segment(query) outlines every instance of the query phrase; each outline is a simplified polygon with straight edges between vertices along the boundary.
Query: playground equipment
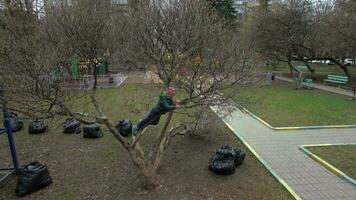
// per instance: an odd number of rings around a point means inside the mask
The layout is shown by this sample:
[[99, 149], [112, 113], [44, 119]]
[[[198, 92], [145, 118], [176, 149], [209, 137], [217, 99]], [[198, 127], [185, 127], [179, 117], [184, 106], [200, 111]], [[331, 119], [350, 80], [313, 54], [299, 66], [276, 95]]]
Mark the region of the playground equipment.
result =
[[6, 133], [7, 134], [8, 142], [9, 146], [13, 165], [10, 167], [6, 167], [0, 168], [0, 171], [5, 171], [6, 173], [5, 177], [0, 178], [0, 185], [3, 181], [7, 180], [8, 177], [15, 172], [18, 172], [19, 168], [19, 161], [18, 163], [16, 148], [11, 125], [11, 113], [7, 110], [6, 103], [6, 102], [3, 96], [4, 95], [4, 91], [3, 91], [0, 86], [0, 108], [2, 108], [2, 110], [4, 117], [4, 122], [5, 126], [4, 128], [0, 128], [0, 134]]
[[[71, 80], [66, 80], [65, 83], [64, 87], [71, 90], [89, 90], [93, 88], [94, 87], [95, 77], [94, 75], [85, 75], [80, 77], [74, 78], [69, 79]], [[112, 88], [120, 86], [126, 79], [127, 77], [125, 76], [121, 73], [116, 73], [118, 74], [100, 75], [96, 76], [97, 80], [97, 88]]]
[[[123, 74], [119, 73], [115, 74], [109, 74], [108, 63], [105, 57], [90, 60], [80, 59], [78, 55], [74, 55], [68, 60], [69, 65], [69, 69], [70, 79], [66, 80], [64, 87], [69, 89], [80, 90], [89, 90], [94, 87], [95, 77], [97, 81], [97, 88], [108, 88], [117, 87], [123, 83], [126, 78]], [[94, 71], [89, 68], [92, 64], [96, 65], [96, 72], [94, 77]]]
[[93, 60], [90, 60], [80, 59], [79, 56], [75, 55], [71, 57], [68, 62], [69, 62], [70, 69], [70, 74], [72, 78], [75, 78], [91, 74], [93, 74], [89, 67], [92, 64], [96, 65], [96, 75], [102, 76], [108, 74], [108, 63], [106, 59], [107, 58], [97, 58]]

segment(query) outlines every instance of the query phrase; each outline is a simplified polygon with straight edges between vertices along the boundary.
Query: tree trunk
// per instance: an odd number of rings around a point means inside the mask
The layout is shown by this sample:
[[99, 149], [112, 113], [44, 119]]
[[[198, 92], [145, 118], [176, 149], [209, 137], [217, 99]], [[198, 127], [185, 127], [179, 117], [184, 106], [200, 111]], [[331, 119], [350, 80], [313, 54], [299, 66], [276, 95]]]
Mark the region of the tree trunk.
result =
[[351, 78], [351, 76], [348, 69], [345, 65], [342, 64], [344, 63], [337, 61], [339, 60], [333, 59], [331, 59], [329, 60], [333, 62], [337, 65], [344, 71], [345, 75], [349, 78]]
[[315, 74], [315, 70], [311, 68], [308, 62], [304, 60], [303, 61], [303, 62], [310, 72], [311, 74], [312, 79], [315, 80], [316, 79]]
[[158, 137], [153, 147], [152, 152], [151, 151], [152, 156], [149, 162], [149, 165], [153, 168], [151, 169], [156, 170], [160, 164], [160, 163], [164, 149], [164, 146], [167, 138], [167, 134], [166, 133], [169, 125], [171, 121], [173, 116], [173, 112], [169, 112], [167, 118], [159, 136]]
[[167, 129], [172, 119], [173, 113], [174, 112], [170, 112], [162, 129], [159, 136], [156, 141], [154, 145], [149, 159], [147, 161], [145, 158], [145, 154], [140, 146], [139, 142], [134, 143], [133, 145], [127, 142], [125, 138], [124, 139], [109, 120], [103, 120], [103, 123], [107, 126], [110, 131], [129, 153], [132, 161], [137, 168], [139, 168], [142, 175], [144, 179], [144, 188], [148, 190], [152, 190], [161, 184], [161, 180], [157, 172], [157, 168], [159, 167], [162, 156], [164, 149], [164, 145], [167, 138]]
[[[292, 77], [296, 87], [296, 89], [300, 89], [301, 87], [301, 82], [302, 76], [301, 72], [294, 67], [292, 63], [292, 56], [290, 52], [287, 53], [287, 57], [288, 61], [287, 62], [289, 66]], [[295, 72], [297, 75], [297, 77], [295, 77]]]
[[156, 170], [153, 170], [149, 168], [145, 169], [142, 169], [141, 171], [144, 177], [143, 189], [144, 188], [146, 190], [152, 190], [161, 185], [162, 184], [162, 180], [160, 176], [157, 174]]
[[161, 184], [161, 180], [155, 169], [154, 169], [146, 163], [144, 157], [143, 152], [140, 147], [138, 148], [137, 144], [134, 148], [128, 149], [131, 158], [136, 167], [138, 167], [144, 180], [143, 187], [147, 190], [151, 190], [155, 188]]

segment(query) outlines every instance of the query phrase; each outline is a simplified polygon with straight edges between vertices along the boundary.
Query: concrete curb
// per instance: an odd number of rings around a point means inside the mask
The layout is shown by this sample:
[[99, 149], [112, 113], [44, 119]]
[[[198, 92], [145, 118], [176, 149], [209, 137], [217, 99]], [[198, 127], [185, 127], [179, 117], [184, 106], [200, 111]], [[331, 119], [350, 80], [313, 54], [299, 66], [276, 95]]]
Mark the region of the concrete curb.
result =
[[321, 158], [311, 152], [306, 148], [309, 147], [314, 147], [331, 146], [350, 145], [356, 145], [356, 143], [352, 143], [348, 144], [321, 144], [307, 145], [303, 145], [299, 147], [302, 151], [325, 168], [327, 169], [339, 177], [349, 182], [354, 186], [356, 186], [356, 180], [355, 180], [347, 175], [343, 172], [327, 162]]
[[[253, 148], [239, 135], [237, 131], [236, 131], [230, 126], [226, 120], [220, 118], [235, 135], [252, 153], [258, 160], [270, 173], [279, 183], [283, 185], [292, 196], [297, 200], [302, 200], [302, 198], [287, 184], [283, 178], [279, 176], [265, 160], [261, 158]], [[217, 114], [216, 110], [212, 107], [210, 107], [213, 111]]]

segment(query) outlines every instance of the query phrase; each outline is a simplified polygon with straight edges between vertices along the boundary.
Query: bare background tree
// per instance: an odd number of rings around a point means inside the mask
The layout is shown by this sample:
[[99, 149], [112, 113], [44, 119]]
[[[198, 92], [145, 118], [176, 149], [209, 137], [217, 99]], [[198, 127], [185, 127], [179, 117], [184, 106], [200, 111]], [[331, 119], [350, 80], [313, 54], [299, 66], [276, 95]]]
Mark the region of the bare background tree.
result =
[[343, 58], [347, 56], [354, 57], [354, 45], [352, 32], [354, 20], [353, 18], [355, 6], [353, 1], [346, 0], [331, 2], [317, 2], [309, 0], [290, 0], [286, 1], [274, 2], [270, 4], [266, 2], [259, 5], [244, 23], [243, 34], [243, 39], [248, 45], [255, 44], [257, 51], [266, 59], [277, 60], [287, 63], [291, 73], [295, 79], [297, 88], [301, 88], [302, 72], [293, 65], [292, 61], [302, 61], [308, 69], [314, 78], [315, 70], [308, 64], [313, 60], [328, 60], [334, 63], [344, 71], [345, 75], [351, 78], [348, 68], [343, 63]]
[[[160, 184], [160, 179], [157, 173], [163, 154], [169, 145], [173, 137], [190, 132], [190, 127], [183, 123], [171, 125], [174, 112], [169, 113], [160, 132], [156, 133], [156, 138], [151, 149], [144, 151], [139, 142], [147, 128], [135, 137], [127, 138], [122, 137], [101, 107], [101, 103], [96, 94], [96, 80], [92, 90], [75, 92], [63, 86], [70, 80], [68, 58], [74, 54], [89, 61], [89, 72], [97, 78], [95, 59], [102, 56], [109, 56], [104, 53], [109, 49], [122, 65], [129, 65], [133, 68], [151, 68], [163, 82], [162, 89], [171, 86], [178, 88], [184, 100], [180, 101], [183, 108], [176, 111], [181, 112], [195, 108], [206, 108], [210, 106], [224, 107], [227, 98], [220, 95], [219, 91], [234, 86], [247, 84], [255, 80], [253, 76], [253, 67], [256, 62], [253, 48], [243, 48], [240, 44], [239, 31], [226, 25], [224, 19], [212, 11], [206, 1], [167, 0], [139, 3], [132, 9], [118, 12], [108, 1], [80, 0], [73, 2], [71, 6], [64, 5], [57, 7], [45, 7], [45, 15], [41, 16], [33, 11], [34, 1], [27, 1], [28, 8], [21, 7], [24, 2], [6, 3], [1, 20], [1, 32], [5, 34], [1, 38], [0, 77], [9, 109], [34, 117], [48, 118], [62, 115], [74, 117], [84, 123], [96, 122], [105, 126], [128, 152], [134, 164], [139, 168], [147, 183], [151, 188]], [[80, 103], [86, 105], [86, 110], [78, 110], [78, 98], [82, 99]]]

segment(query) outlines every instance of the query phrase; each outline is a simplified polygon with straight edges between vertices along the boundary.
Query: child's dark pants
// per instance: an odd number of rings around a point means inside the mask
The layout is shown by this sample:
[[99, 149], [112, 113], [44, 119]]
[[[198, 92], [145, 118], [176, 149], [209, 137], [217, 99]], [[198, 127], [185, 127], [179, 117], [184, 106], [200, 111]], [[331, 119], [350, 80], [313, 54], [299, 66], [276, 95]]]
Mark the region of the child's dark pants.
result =
[[137, 129], [140, 130], [147, 126], [147, 125], [152, 124], [156, 125], [159, 122], [161, 115], [157, 110], [156, 108], [153, 108], [148, 115], [137, 124]]

